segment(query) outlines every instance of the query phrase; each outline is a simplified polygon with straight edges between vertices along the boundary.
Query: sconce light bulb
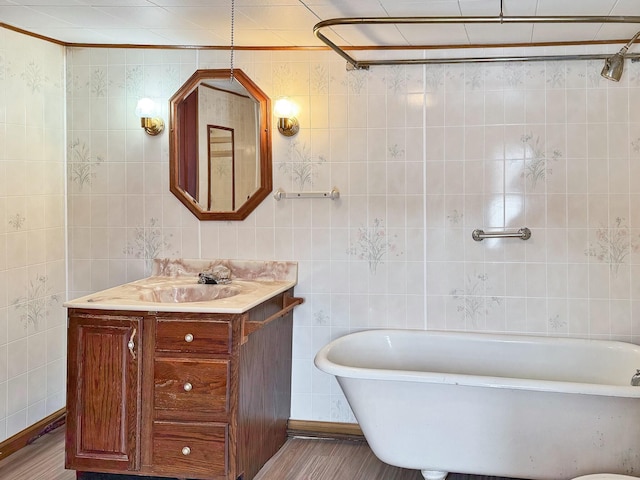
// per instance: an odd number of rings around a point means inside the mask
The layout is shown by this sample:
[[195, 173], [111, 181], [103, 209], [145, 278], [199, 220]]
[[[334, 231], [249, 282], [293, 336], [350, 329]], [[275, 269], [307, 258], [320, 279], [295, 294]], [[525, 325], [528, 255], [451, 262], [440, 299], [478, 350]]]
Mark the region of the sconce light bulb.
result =
[[135, 111], [136, 115], [141, 118], [146, 117], [154, 117], [158, 115], [158, 109], [155, 103], [152, 99], [148, 98], [141, 98], [138, 102]]
[[277, 100], [274, 106], [274, 115], [278, 118], [291, 118], [296, 116], [298, 112], [298, 108], [296, 104], [286, 97], [282, 97]]

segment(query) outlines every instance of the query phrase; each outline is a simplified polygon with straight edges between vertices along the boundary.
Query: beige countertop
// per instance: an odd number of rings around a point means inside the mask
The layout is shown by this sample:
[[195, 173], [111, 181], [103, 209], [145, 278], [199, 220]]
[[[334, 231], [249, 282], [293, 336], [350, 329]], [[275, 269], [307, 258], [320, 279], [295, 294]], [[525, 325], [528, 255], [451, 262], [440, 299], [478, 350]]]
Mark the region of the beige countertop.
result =
[[[297, 264], [293, 262], [213, 260], [155, 259], [153, 274], [149, 277], [88, 295], [64, 303], [67, 308], [167, 312], [234, 313], [242, 313], [296, 285], [297, 281]], [[231, 270], [231, 283], [223, 285], [198, 284], [198, 272], [209, 272], [218, 265], [224, 265]]]

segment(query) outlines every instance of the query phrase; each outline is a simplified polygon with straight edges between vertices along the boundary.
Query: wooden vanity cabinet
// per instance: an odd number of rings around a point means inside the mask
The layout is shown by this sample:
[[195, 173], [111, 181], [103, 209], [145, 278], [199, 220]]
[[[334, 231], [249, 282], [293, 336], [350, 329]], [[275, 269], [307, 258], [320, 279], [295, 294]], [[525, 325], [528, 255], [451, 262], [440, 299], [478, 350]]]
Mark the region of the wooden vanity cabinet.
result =
[[150, 312], [144, 313], [73, 309], [69, 310], [66, 468], [84, 471], [209, 480], [250, 480], [286, 440], [286, 428], [290, 411], [292, 308], [303, 300], [294, 298], [290, 289], [242, 314], [221, 314]]

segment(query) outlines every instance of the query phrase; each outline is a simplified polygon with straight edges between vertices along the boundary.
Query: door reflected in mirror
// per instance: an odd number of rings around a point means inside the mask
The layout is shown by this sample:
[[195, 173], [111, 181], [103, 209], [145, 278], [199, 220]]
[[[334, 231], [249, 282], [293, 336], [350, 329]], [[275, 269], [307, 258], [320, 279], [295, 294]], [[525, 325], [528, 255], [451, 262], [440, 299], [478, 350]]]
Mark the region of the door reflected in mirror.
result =
[[170, 155], [170, 189], [200, 220], [243, 220], [272, 190], [270, 116], [270, 100], [241, 70], [234, 69], [234, 78], [230, 79], [230, 70], [197, 70], [170, 100], [171, 114]]
[[[232, 128], [208, 125], [208, 141], [209, 149], [207, 157], [208, 164], [205, 169], [208, 173], [203, 190], [207, 193], [207, 209], [211, 211], [236, 211], [235, 183], [236, 175], [234, 157], [234, 132]], [[257, 188], [255, 177], [251, 179], [249, 196]]]

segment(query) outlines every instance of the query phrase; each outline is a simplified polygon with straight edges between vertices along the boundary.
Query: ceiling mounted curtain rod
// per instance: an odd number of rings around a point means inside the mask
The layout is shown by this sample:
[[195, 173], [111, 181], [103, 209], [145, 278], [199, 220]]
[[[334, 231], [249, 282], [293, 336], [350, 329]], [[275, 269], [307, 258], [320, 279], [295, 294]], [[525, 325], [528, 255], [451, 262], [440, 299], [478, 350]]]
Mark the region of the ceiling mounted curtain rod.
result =
[[[549, 60], [586, 60], [605, 59], [609, 58], [610, 54], [574, 54], [527, 56], [487, 57], [414, 58], [404, 59], [366, 60], [357, 60], [323, 34], [321, 30], [339, 26], [410, 25], [483, 24], [568, 24], [591, 23], [611, 23], [640, 24], [640, 16], [505, 16], [501, 14], [496, 16], [428, 17], [354, 17], [329, 19], [316, 24], [313, 30], [316, 37], [347, 61], [354, 69], [367, 69], [371, 66], [392, 65], [459, 63], [544, 61]], [[460, 45], [459, 48], [487, 48], [526, 47], [528, 45], [497, 44], [489, 45]], [[629, 54], [624, 53], [626, 58], [639, 58], [640, 54]], [[423, 45], [424, 49], [438, 48], [438, 45]], [[406, 49], [414, 49], [419, 47], [406, 45]], [[627, 48], [636, 39], [637, 35], [627, 44]], [[457, 48], [454, 44], [445, 48]], [[397, 49], [402, 49], [402, 46], [393, 46]], [[611, 40], [611, 44], [620, 40]]]

